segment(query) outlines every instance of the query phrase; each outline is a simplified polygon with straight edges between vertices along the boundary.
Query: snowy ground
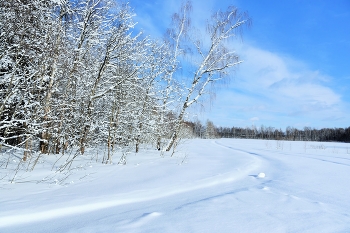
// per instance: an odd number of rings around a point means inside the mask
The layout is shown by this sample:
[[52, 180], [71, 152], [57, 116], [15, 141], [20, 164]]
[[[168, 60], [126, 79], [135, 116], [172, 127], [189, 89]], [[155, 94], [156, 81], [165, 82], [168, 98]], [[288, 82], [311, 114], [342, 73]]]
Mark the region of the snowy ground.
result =
[[297, 142], [229, 139], [203, 140], [188, 140], [173, 157], [160, 157], [157, 150], [145, 150], [136, 155], [129, 155], [127, 165], [104, 165], [79, 157], [81, 165], [73, 168], [74, 172], [63, 180], [62, 175], [36, 183], [51, 173], [48, 168], [56, 160], [53, 155], [40, 163], [33, 172], [18, 174], [17, 183], [8, 183], [11, 175], [0, 169], [0, 178], [5, 176], [0, 182], [0, 232], [148, 232], [296, 232], [350, 232], [350, 144], [341, 143]]

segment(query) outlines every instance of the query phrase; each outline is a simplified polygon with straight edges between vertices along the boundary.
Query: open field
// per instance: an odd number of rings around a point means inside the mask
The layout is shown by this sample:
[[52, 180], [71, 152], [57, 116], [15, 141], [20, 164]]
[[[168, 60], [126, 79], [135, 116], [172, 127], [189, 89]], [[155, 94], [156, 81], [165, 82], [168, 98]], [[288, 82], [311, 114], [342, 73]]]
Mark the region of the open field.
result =
[[[9, 183], [11, 176], [8, 170], [0, 169], [0, 189], [0, 232], [157, 232], [350, 232], [350, 144], [341, 143], [272, 141], [233, 139], [195, 139], [186, 141], [171, 158], [168, 154], [161, 158], [159, 151], [143, 149], [140, 153], [128, 155], [126, 165], [117, 165], [118, 158], [113, 165], [105, 165], [92, 161], [93, 154], [79, 158], [67, 176], [60, 174], [55, 176], [51, 169], [56, 159], [54, 155], [43, 158], [33, 172], [18, 173], [18, 183]], [[10, 161], [13, 167], [17, 161]]]

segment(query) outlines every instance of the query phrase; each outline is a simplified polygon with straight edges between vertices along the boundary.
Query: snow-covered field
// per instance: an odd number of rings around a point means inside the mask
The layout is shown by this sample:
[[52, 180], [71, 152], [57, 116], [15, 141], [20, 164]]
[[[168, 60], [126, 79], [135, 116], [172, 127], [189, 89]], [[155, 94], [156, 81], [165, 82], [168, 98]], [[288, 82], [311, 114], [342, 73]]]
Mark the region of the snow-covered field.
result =
[[[17, 183], [8, 183], [10, 176], [3, 168], [0, 174], [3, 178], [0, 182], [0, 232], [122, 232], [278, 232], [350, 232], [350, 144], [342, 143], [298, 142], [231, 139], [204, 140], [197, 139], [186, 141], [172, 158], [168, 154], [161, 158], [156, 150], [143, 150], [140, 154], [128, 154], [127, 165], [105, 165], [91, 161], [89, 156], [79, 158], [80, 166], [72, 167], [72, 175], [64, 177], [64, 173], [53, 177], [50, 169], [56, 159], [54, 155], [47, 156], [31, 173], [18, 174]], [[49, 174], [51, 178], [37, 183]]]

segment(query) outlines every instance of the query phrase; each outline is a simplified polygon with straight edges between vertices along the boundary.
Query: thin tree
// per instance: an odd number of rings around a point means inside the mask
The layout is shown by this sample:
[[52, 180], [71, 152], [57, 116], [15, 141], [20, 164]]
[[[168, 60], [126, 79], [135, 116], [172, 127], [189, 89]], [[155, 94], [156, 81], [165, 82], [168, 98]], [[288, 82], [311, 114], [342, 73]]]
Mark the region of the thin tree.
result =
[[199, 57], [198, 63], [193, 68], [191, 71], [192, 75], [191, 81], [187, 87], [186, 86], [187, 93], [185, 97], [177, 119], [176, 124], [165, 150], [169, 151], [178, 137], [178, 134], [182, 125], [186, 110], [193, 104], [197, 102], [206, 91], [210, 83], [214, 83], [228, 75], [232, 68], [236, 66], [242, 62], [234, 51], [224, 43], [240, 34], [241, 35], [243, 24], [249, 24], [250, 20], [247, 14], [239, 12], [236, 7], [230, 7], [225, 11], [219, 11], [214, 13], [208, 22], [206, 27], [208, 43], [198, 40], [192, 41], [188, 36], [191, 29], [190, 25], [189, 14], [191, 7], [191, 3], [187, 2], [181, 9], [181, 12], [173, 17], [174, 20], [177, 24], [177, 34], [171, 38], [174, 38], [176, 47], [175, 52], [179, 54], [179, 51], [184, 50], [184, 44], [181, 44], [181, 39], [192, 42], [196, 52], [195, 56]]

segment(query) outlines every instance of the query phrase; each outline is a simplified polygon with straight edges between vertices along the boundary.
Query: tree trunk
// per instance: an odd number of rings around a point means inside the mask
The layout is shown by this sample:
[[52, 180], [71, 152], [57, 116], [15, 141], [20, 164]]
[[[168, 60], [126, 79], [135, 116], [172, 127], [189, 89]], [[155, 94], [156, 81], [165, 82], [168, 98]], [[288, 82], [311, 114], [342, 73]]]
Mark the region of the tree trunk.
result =
[[170, 150], [174, 144], [177, 139], [177, 133], [178, 132], [174, 131], [169, 141], [167, 147], [166, 145], [165, 151], [170, 151]]

